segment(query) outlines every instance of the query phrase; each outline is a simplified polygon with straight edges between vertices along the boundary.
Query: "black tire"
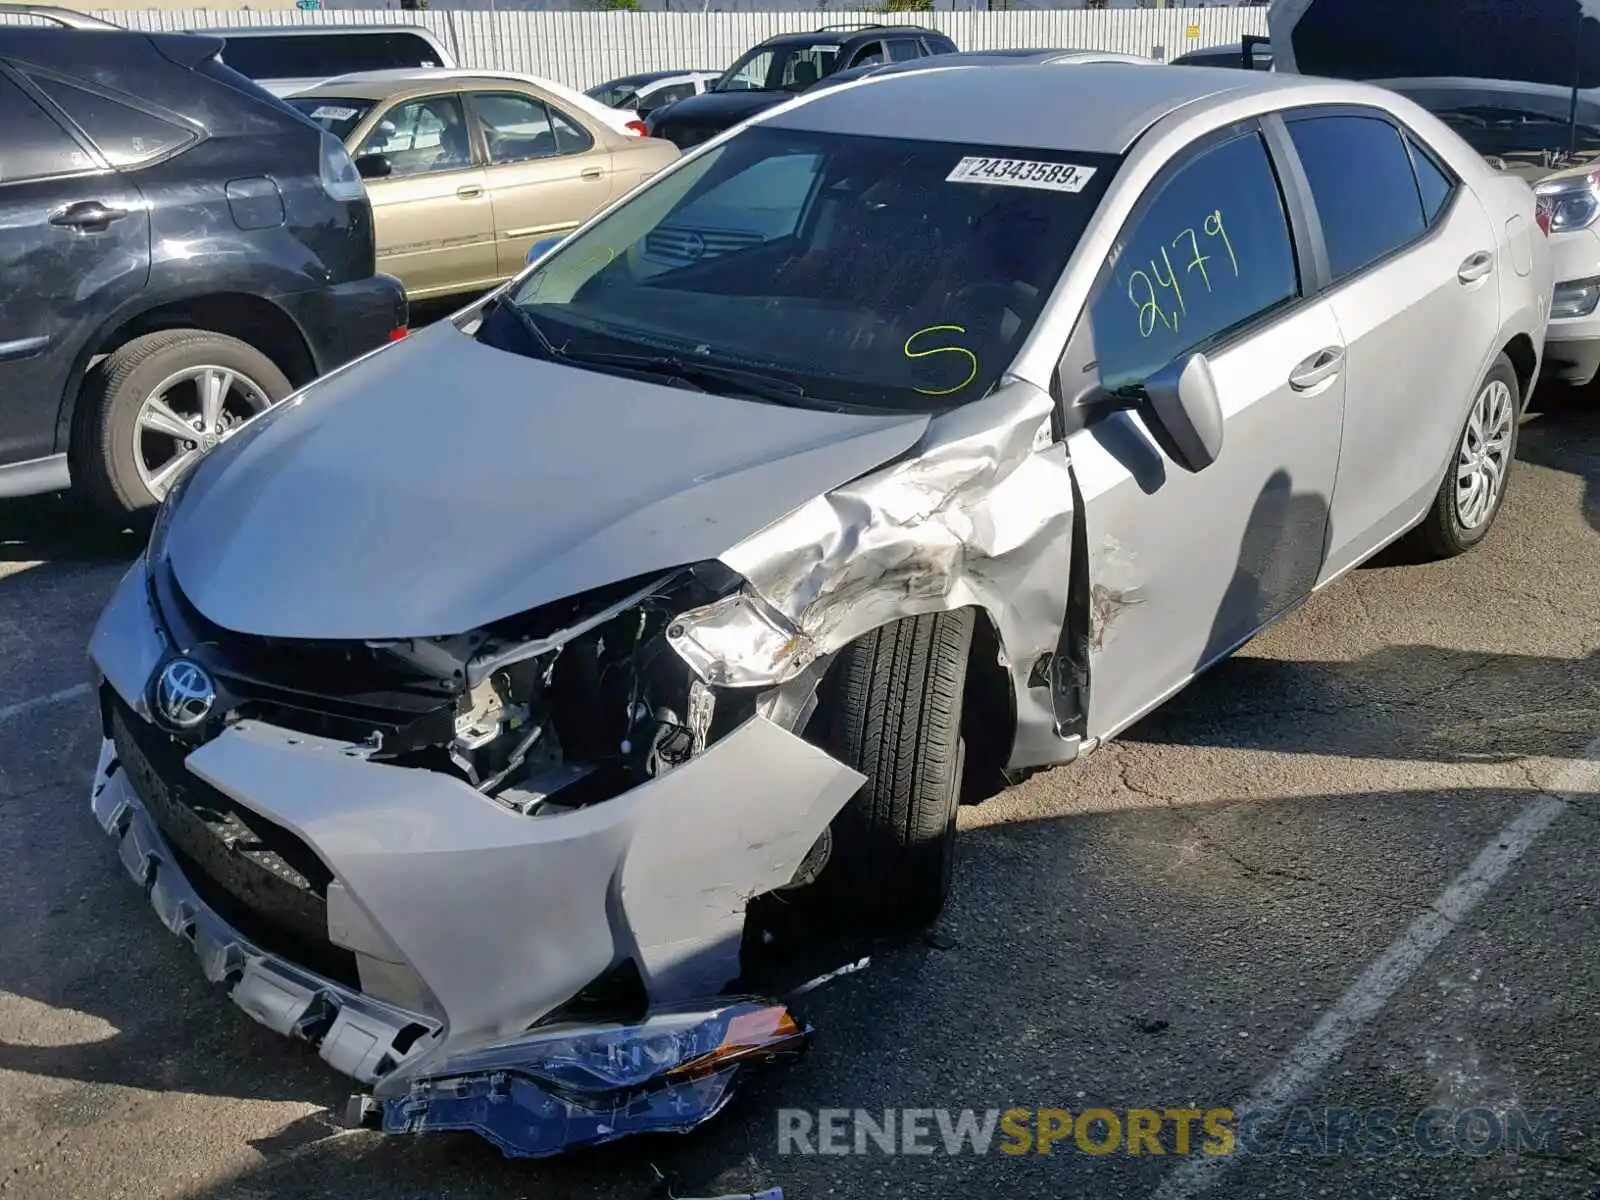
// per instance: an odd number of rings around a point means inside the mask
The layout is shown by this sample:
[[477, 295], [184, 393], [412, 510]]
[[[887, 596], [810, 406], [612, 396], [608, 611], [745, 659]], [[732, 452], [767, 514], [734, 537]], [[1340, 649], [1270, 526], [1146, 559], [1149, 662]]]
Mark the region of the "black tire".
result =
[[[1423, 520], [1407, 538], [1418, 556], [1434, 559], [1445, 559], [1462, 554], [1483, 540], [1493, 525], [1506, 496], [1515, 462], [1519, 426], [1523, 408], [1520, 383], [1511, 361], [1502, 353], [1494, 362], [1476, 390], [1468, 414], [1453, 441], [1444, 477], [1434, 501]], [[1470, 528], [1462, 522], [1456, 495], [1457, 471], [1463, 444], [1481, 396], [1496, 382], [1509, 388], [1511, 403], [1510, 440], [1506, 451], [1503, 477], [1487, 514], [1480, 522]]]
[[860, 771], [868, 780], [839, 813], [829, 831], [829, 858], [808, 892], [830, 917], [873, 932], [907, 932], [934, 922], [949, 891], [965, 748], [960, 735], [967, 660], [974, 629], [974, 613], [971, 609], [903, 619], [869, 633], [840, 652], [824, 682], [813, 729], [816, 742], [836, 758]]
[[141, 405], [164, 379], [187, 368], [206, 365], [224, 368], [252, 381], [273, 405], [290, 394], [293, 386], [271, 359], [241, 340], [213, 332], [189, 329], [154, 332], [129, 341], [98, 363], [86, 376], [75, 411], [70, 456], [73, 482], [93, 504], [116, 519], [154, 508], [157, 500], [142, 479], [135, 459], [139, 438], [137, 420]]

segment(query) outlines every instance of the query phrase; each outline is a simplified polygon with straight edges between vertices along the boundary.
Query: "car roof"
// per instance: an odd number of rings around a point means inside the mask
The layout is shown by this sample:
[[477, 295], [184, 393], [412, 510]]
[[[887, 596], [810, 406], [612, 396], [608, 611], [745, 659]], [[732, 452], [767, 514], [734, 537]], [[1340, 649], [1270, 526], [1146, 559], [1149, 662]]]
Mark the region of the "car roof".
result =
[[[1175, 70], [1125, 62], [1087, 62], [1066, 71], [1047, 64], [1014, 66], [962, 66], [873, 75], [852, 85], [807, 94], [763, 120], [777, 127], [818, 132], [1018, 146], [1067, 151], [1122, 153], [1152, 124], [1182, 106], [1226, 94], [1232, 97], [1272, 91], [1289, 92], [1329, 81], [1272, 74], [1200, 67]], [[1093, 103], [1069, 103], [1081, 97]]]
[[631, 86], [654, 82], [659, 80], [693, 73], [688, 70], [658, 70], [627, 75], [610, 79], [597, 86], [601, 88], [613, 87], [626, 85]]
[[797, 31], [770, 36], [757, 44], [762, 47], [793, 44], [822, 44], [835, 43], [842, 44], [859, 38], [867, 40], [893, 33], [923, 35], [933, 34], [942, 36], [939, 31], [924, 26], [901, 24], [866, 24], [862, 25], [825, 26], [813, 31]]
[[378, 100], [414, 92], [419, 93], [437, 90], [442, 81], [458, 85], [515, 83], [536, 91], [542, 90], [542, 81], [530, 77], [508, 73], [482, 72], [465, 69], [407, 68], [354, 73], [325, 79], [296, 93], [295, 97], [338, 97], [356, 99]]
[[405, 33], [420, 36], [432, 42], [437, 42], [435, 35], [426, 26], [397, 22], [398, 23], [281, 26], [277, 25], [224, 27], [195, 27], [184, 32], [222, 37], [279, 37], [389, 33]]

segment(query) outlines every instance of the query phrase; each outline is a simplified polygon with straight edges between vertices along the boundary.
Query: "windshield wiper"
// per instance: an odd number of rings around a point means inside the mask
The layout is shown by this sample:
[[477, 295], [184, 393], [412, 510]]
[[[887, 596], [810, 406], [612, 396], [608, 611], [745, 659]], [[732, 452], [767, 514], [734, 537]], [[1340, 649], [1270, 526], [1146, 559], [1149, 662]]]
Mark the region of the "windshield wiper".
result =
[[600, 366], [613, 366], [644, 373], [661, 375], [693, 384], [710, 384], [720, 389], [730, 387], [758, 397], [780, 403], [832, 408], [838, 407], [809, 397], [803, 387], [791, 381], [760, 372], [669, 355], [643, 355], [609, 352], [583, 352], [565, 355], [569, 361]]
[[508, 296], [502, 296], [496, 303], [497, 307], [509, 312], [545, 355], [552, 360], [558, 360], [566, 356], [564, 350], [557, 348], [532, 315], [527, 312]]

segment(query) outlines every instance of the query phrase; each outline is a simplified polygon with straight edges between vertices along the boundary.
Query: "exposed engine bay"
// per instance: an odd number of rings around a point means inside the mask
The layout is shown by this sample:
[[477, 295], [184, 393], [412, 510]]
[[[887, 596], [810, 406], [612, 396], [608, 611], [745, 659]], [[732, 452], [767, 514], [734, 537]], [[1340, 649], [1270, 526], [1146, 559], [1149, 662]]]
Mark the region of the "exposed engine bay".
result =
[[[169, 568], [152, 572], [153, 599], [176, 640], [215, 675], [224, 700], [217, 708], [220, 721], [257, 718], [285, 729], [358, 743], [366, 761], [453, 775], [514, 812], [531, 815], [558, 793], [563, 809], [601, 802], [684, 764], [756, 711], [761, 692], [750, 684], [784, 680], [817, 663], [802, 636], [746, 589], [738, 575], [715, 561], [643, 579], [631, 579], [457, 636], [354, 643], [320, 643], [235, 636], [207, 623], [183, 597]], [[752, 678], [729, 664], [718, 639], [727, 636], [727, 614], [771, 637], [777, 671]]]

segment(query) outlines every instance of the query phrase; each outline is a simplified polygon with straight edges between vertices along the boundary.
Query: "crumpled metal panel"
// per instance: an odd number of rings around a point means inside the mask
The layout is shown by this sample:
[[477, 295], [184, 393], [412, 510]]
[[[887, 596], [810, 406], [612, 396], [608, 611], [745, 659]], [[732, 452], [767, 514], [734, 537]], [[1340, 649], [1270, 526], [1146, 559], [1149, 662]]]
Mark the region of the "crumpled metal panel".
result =
[[1018, 727], [1008, 766], [1019, 768], [1068, 759], [1074, 749], [1058, 735], [1048, 687], [1029, 687], [1029, 676], [1040, 657], [1055, 654], [1066, 612], [1074, 502], [1065, 448], [1052, 437], [1053, 400], [1047, 392], [1015, 379], [985, 399], [939, 416], [905, 458], [820, 496], [722, 554], [722, 559], [826, 654], [892, 619], [971, 606], [983, 608], [994, 622], [1015, 695]]

